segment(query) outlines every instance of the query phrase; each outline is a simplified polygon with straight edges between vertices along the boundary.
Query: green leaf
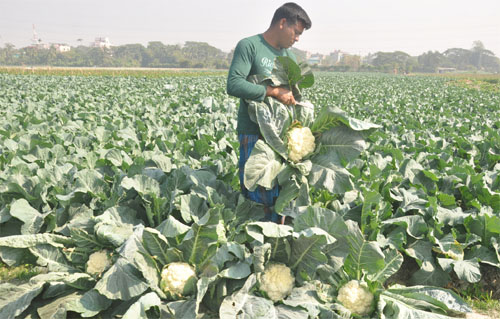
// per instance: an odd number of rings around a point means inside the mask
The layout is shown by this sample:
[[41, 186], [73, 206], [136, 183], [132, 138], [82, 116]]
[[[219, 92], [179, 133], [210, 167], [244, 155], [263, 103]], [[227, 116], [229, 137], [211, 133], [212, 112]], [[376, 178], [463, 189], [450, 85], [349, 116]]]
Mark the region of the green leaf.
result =
[[272, 98], [268, 98], [261, 102], [249, 101], [248, 109], [249, 109], [250, 118], [259, 125], [260, 132], [267, 144], [284, 159], [288, 159], [288, 150], [283, 140], [288, 129], [292, 122], [291, 110], [289, 106], [287, 106]]
[[143, 244], [145, 248], [151, 256], [153, 256], [159, 260], [162, 265], [166, 265], [171, 261], [168, 255], [168, 251], [169, 245], [167, 239], [158, 231], [154, 229], [149, 228], [145, 228], [143, 232], [142, 239]]
[[337, 164], [344, 161], [348, 162], [357, 157], [358, 157], [361, 152], [366, 149], [367, 145], [365, 141], [364, 136], [360, 131], [357, 131], [345, 125], [341, 124], [331, 128], [323, 132], [320, 137], [319, 142], [321, 146], [320, 149], [322, 153], [326, 153], [333, 158], [337, 160]]
[[481, 275], [479, 263], [475, 260], [456, 260], [445, 258], [438, 258], [438, 262], [442, 268], [446, 271], [450, 271], [452, 267], [459, 279], [471, 283], [476, 283], [481, 279]]
[[125, 176], [121, 182], [121, 186], [125, 189], [133, 189], [137, 191], [141, 196], [148, 195], [158, 198], [160, 195], [160, 187], [158, 181], [146, 175], [139, 174], [130, 178]]
[[191, 229], [186, 234], [178, 248], [183, 252], [185, 260], [189, 262], [192, 265], [198, 265], [208, 258], [215, 254], [216, 245], [220, 242], [225, 242], [225, 235], [224, 230], [221, 230], [219, 217], [217, 213], [210, 211], [197, 223], [192, 224]]
[[348, 116], [346, 112], [336, 107], [332, 106], [324, 106], [320, 111], [313, 124], [311, 128], [312, 132], [324, 132], [332, 128], [337, 126], [341, 123], [354, 130], [362, 132], [366, 136], [372, 133], [376, 129], [382, 126], [375, 124], [355, 119]]
[[251, 274], [248, 278], [242, 288], [230, 296], [226, 297], [221, 304], [219, 311], [219, 319], [252, 318], [263, 318], [261, 319], [270, 318], [277, 319], [277, 315], [272, 301], [264, 298], [255, 296], [250, 294], [250, 291], [256, 283], [256, 278], [254, 274]]
[[30, 305], [32, 300], [42, 292], [43, 288], [43, 284], [34, 284], [36, 285], [29, 284], [15, 285], [8, 283], [0, 284], [0, 318], [14, 318], [21, 314]]
[[150, 292], [140, 297], [139, 300], [132, 305], [123, 316], [122, 318], [125, 319], [148, 318], [146, 311], [153, 307], [157, 307], [161, 305], [161, 301], [157, 294], [153, 292]]
[[119, 299], [126, 301], [141, 294], [148, 289], [148, 285], [140, 279], [141, 277], [139, 271], [135, 268], [124, 258], [119, 258], [112, 267], [105, 272], [101, 280], [96, 284], [95, 289], [101, 294], [112, 300]]
[[31, 234], [35, 234], [39, 232], [44, 222], [43, 215], [41, 214], [35, 209], [24, 199], [19, 199], [12, 203], [10, 210], [10, 215], [22, 221], [23, 225], [21, 228], [21, 234], [26, 235]]
[[77, 269], [67, 261], [64, 255], [59, 248], [46, 244], [41, 244], [34, 247], [29, 248], [30, 252], [37, 258], [37, 263], [38, 265], [47, 267], [49, 271], [53, 271], [72, 272], [77, 272]]
[[36, 245], [47, 244], [52, 246], [62, 248], [74, 244], [73, 238], [68, 237], [55, 234], [47, 233], [41, 233], [43, 234], [23, 235], [16, 235], [4, 237], [0, 237], [0, 246], [15, 248], [26, 248], [35, 247]]
[[306, 309], [308, 314], [305, 318], [317, 318], [320, 312], [320, 308], [321, 304], [317, 298], [316, 288], [314, 283], [308, 282], [304, 286], [300, 287], [295, 287], [287, 298], [283, 300], [283, 304], [293, 307], [297, 310], [301, 308]]
[[254, 147], [248, 160], [245, 165], [244, 176], [244, 181], [245, 187], [251, 191], [255, 190], [257, 186], [261, 186], [267, 189], [271, 189], [275, 184], [278, 173], [282, 170], [283, 166], [276, 154], [264, 141], [258, 140]]
[[413, 215], [409, 216], [406, 216], [388, 219], [381, 222], [382, 225], [389, 225], [387, 226], [396, 225], [403, 226], [406, 230], [409, 235], [415, 238], [421, 239], [425, 234], [428, 230], [428, 226], [423, 217], [419, 215]]
[[366, 241], [358, 226], [355, 222], [349, 220], [346, 221], [349, 231], [347, 238], [349, 246], [349, 254], [346, 258], [344, 268], [347, 273], [353, 278], [360, 280], [364, 271], [368, 274], [375, 274], [383, 269], [385, 264], [384, 260], [385, 256], [376, 242], [372, 242]]
[[367, 278], [371, 281], [376, 281], [382, 284], [391, 276], [397, 272], [400, 268], [403, 262], [403, 256], [395, 249], [389, 249], [384, 252], [385, 258], [384, 260], [385, 264], [383, 268], [376, 273], [367, 275]]
[[[445, 304], [431, 297], [427, 298], [421, 294], [411, 295], [413, 294], [402, 295], [400, 290], [396, 290], [393, 292], [390, 288], [380, 294], [380, 299], [378, 307], [380, 312], [391, 315], [387, 316], [383, 315], [382, 318], [398, 318], [445, 319], [453, 318], [447, 315], [447, 308]], [[456, 298], [448, 297], [454, 300]]]
[[308, 178], [310, 185], [319, 189], [325, 189], [330, 192], [336, 194], [341, 194], [353, 189], [354, 186], [351, 180], [351, 174], [344, 168], [338, 165], [334, 162], [332, 162], [332, 158], [327, 155], [316, 155], [311, 160], [312, 164], [312, 168]]
[[65, 306], [68, 311], [72, 311], [78, 313], [83, 317], [92, 317], [96, 315], [103, 310], [107, 309], [111, 306], [112, 302], [104, 296], [98, 293], [96, 289], [91, 289], [85, 293], [78, 299], [69, 301]]
[[407, 287], [400, 286], [390, 287], [387, 291], [393, 294], [412, 297], [426, 296], [431, 299], [426, 299], [430, 304], [436, 305], [446, 312], [454, 315], [466, 313], [473, 311], [470, 307], [459, 295], [452, 291], [444, 288], [418, 285], [417, 286]]
[[446, 286], [450, 279], [449, 275], [444, 271], [440, 268], [436, 266], [432, 260], [430, 261], [424, 261], [421, 266], [421, 267], [418, 271], [414, 273], [410, 279], [410, 282], [415, 285], [422, 284], [420, 285]]
[[312, 278], [314, 275], [318, 266], [327, 262], [327, 256], [322, 252], [322, 248], [326, 245], [335, 242], [335, 239], [325, 231], [319, 228], [309, 228], [298, 233], [294, 233], [291, 245], [290, 268], [299, 273], [306, 274]]

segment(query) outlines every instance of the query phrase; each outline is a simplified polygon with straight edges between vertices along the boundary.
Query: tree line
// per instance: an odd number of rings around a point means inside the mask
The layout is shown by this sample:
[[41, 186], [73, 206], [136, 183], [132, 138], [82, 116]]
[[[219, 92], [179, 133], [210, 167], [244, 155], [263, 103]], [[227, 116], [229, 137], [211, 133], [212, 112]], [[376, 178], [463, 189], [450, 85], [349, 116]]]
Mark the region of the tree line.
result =
[[[0, 65], [11, 66], [51, 66], [74, 67], [133, 67], [156, 68], [193, 68], [228, 69], [234, 52], [227, 53], [204, 42], [197, 42], [189, 41], [182, 45], [166, 45], [159, 41], [149, 42], [146, 47], [141, 44], [129, 44], [107, 48], [80, 46], [74, 47], [68, 52], [60, 52], [54, 47], [44, 49], [32, 46], [17, 49], [11, 44], [6, 44], [0, 51]], [[314, 69], [328, 71], [352, 71], [398, 73], [406, 73], [417, 72], [432, 73], [450, 71], [467, 71], [471, 72], [482, 71], [496, 73], [500, 73], [500, 59], [495, 56], [493, 52], [485, 48], [481, 41], [474, 41], [472, 49], [452, 48], [443, 52], [429, 51], [417, 56], [411, 56], [403, 51], [387, 52], [378, 52], [362, 57], [358, 55], [344, 54], [340, 60], [333, 60], [332, 55], [322, 55], [320, 61], [311, 65]], [[307, 62], [307, 52], [293, 48], [298, 60]]]

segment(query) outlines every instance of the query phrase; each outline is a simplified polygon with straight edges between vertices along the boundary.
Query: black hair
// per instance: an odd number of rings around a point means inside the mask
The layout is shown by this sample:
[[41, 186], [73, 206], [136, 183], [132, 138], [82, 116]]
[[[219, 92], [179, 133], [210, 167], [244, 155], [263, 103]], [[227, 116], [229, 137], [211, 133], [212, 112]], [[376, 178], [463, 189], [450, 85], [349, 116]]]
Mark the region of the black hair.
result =
[[292, 2], [289, 2], [284, 4], [276, 10], [273, 17], [271, 23], [271, 27], [277, 23], [284, 18], [286, 19], [288, 25], [293, 25], [300, 21], [304, 24], [305, 29], [309, 29], [311, 26], [311, 21], [306, 12], [297, 4]]

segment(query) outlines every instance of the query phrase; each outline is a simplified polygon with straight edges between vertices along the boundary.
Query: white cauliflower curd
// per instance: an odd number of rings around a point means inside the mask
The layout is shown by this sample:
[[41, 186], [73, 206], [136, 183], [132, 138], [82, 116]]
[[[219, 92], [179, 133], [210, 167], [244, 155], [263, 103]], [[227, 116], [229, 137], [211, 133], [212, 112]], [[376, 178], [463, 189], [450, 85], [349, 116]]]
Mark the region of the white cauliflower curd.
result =
[[283, 299], [290, 294], [294, 287], [295, 279], [292, 273], [290, 268], [283, 264], [270, 264], [263, 273], [260, 277], [260, 289], [265, 292], [270, 299], [275, 302]]
[[95, 252], [90, 255], [86, 265], [86, 270], [88, 274], [95, 275], [99, 275], [105, 271], [105, 270], [111, 266], [111, 259], [109, 254], [108, 251], [104, 250], [100, 250], [100, 251]]
[[368, 289], [366, 283], [355, 280], [351, 280], [346, 284], [339, 289], [338, 295], [337, 299], [348, 309], [352, 312], [362, 316], [370, 313], [372, 309], [372, 304], [374, 297], [372, 293]]
[[194, 293], [196, 286], [197, 279], [196, 275], [195, 270], [192, 266], [187, 263], [183, 262], [172, 262], [164, 267], [161, 273], [161, 277], [160, 288], [168, 295], [173, 298], [185, 296]]
[[315, 140], [313, 135], [311, 131], [308, 127], [293, 127], [288, 133], [288, 142], [289, 158], [294, 162], [298, 162], [305, 156], [309, 154], [314, 151], [315, 147]]

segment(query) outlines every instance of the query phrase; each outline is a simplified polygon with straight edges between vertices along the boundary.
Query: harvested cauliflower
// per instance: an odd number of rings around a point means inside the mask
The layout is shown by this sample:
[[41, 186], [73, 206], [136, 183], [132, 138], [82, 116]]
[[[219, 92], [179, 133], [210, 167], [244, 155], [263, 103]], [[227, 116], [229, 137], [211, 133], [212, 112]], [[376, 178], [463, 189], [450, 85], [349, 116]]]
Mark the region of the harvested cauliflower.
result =
[[169, 264], [164, 267], [161, 273], [161, 277], [160, 288], [168, 295], [172, 298], [177, 298], [189, 295], [195, 292], [197, 279], [195, 271], [193, 267], [187, 263], [183, 262], [174, 262]]
[[292, 273], [290, 268], [283, 264], [270, 264], [263, 273], [260, 277], [260, 289], [265, 292], [270, 299], [275, 302], [283, 299], [290, 294], [294, 287], [295, 279]]
[[90, 255], [86, 265], [86, 270], [88, 274], [95, 275], [99, 275], [105, 271], [105, 270], [111, 266], [111, 259], [109, 254], [108, 251], [104, 250], [100, 250], [100, 251], [95, 252]]
[[355, 280], [351, 280], [346, 284], [339, 289], [338, 295], [337, 299], [348, 309], [352, 312], [362, 316], [369, 314], [372, 310], [372, 305], [374, 298], [373, 294], [368, 290], [366, 283]]
[[308, 127], [293, 127], [288, 133], [288, 142], [289, 158], [294, 162], [298, 162], [304, 157], [314, 151], [315, 147], [315, 140], [313, 135], [311, 131]]

